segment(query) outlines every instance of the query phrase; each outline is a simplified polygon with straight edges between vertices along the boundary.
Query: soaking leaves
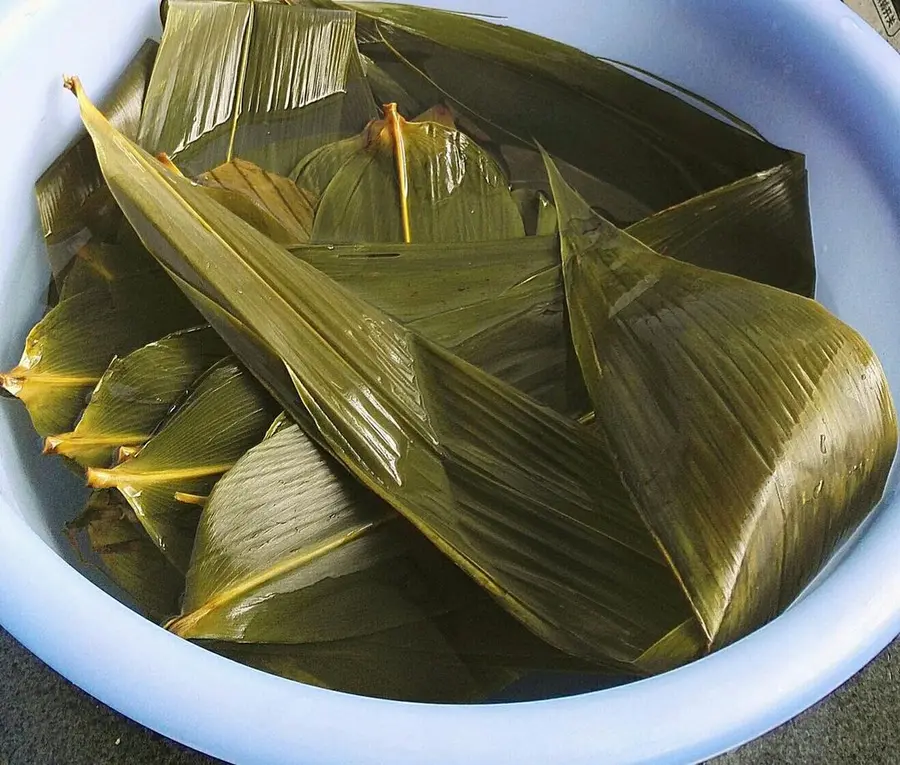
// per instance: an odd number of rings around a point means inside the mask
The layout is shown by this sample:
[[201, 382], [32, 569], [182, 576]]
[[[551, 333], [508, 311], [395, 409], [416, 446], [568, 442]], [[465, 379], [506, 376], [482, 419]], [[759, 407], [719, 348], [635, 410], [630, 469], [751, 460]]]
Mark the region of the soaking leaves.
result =
[[0, 385], [26, 405], [35, 428], [42, 437], [70, 431], [87, 403], [88, 398], [114, 356], [126, 354], [165, 334], [200, 323], [198, 315], [162, 271], [151, 274], [134, 276], [110, 283], [108, 287], [80, 293], [56, 305], [29, 334], [21, 360], [10, 372], [0, 375]]
[[165, 32], [158, 53], [148, 45], [120, 82], [107, 120], [71, 78], [91, 140], [70, 150], [38, 185], [49, 245], [65, 249], [53, 269], [59, 302], [31, 332], [20, 366], [0, 378], [3, 391], [23, 398], [49, 452], [64, 454], [96, 490], [71, 529], [83, 531], [95, 556], [138, 607], [176, 634], [250, 666], [325, 688], [416, 701], [482, 702], [537, 670], [625, 679], [679, 667], [735, 640], [780, 614], [880, 499], [897, 446], [896, 414], [878, 359], [860, 336], [813, 301], [816, 277], [804, 157], [771, 144], [738, 117], [650, 73], [472, 16], [380, 3], [173, 0], [162, 4]]
[[184, 577], [165, 558], [137, 521], [123, 496], [113, 491], [95, 491], [90, 495], [83, 513], [70, 527], [72, 532], [84, 531], [92, 551], [101, 561], [110, 578], [127, 593], [134, 603], [148, 618], [159, 621], [177, 612], [179, 600], [184, 587]]
[[277, 412], [270, 399], [252, 378], [232, 359], [226, 358], [212, 367], [197, 384], [187, 399], [136, 456], [110, 468], [89, 468], [88, 483], [95, 488], [116, 488], [128, 501], [139, 521], [153, 541], [179, 571], [187, 571], [200, 509], [195, 503], [180, 501], [176, 495], [206, 496], [219, 477], [230, 469], [241, 455], [262, 438]]
[[85, 467], [112, 467], [120, 450], [124, 447], [131, 450], [131, 456], [149, 440], [158, 426], [187, 393], [203, 372], [228, 354], [227, 347], [212, 329], [203, 327], [181, 331], [147, 345], [111, 363], [97, 385], [85, 410], [73, 431], [47, 437], [45, 444], [45, 452], [61, 454], [75, 460]]
[[814, 576], [841, 538], [863, 518], [881, 496], [897, 447], [896, 417], [883, 371], [873, 351], [858, 334], [813, 301], [757, 283], [687, 265], [659, 255], [596, 215], [566, 184], [548, 158], [548, 167], [560, 220], [564, 279], [574, 342], [601, 429], [630, 492], [679, 573], [711, 643], [725, 644], [777, 615]]
[[374, 114], [375, 105], [365, 81], [354, 37], [355, 15], [347, 11], [319, 11], [278, 3], [238, 2], [197, 2], [174, 0], [170, 3], [158, 60], [149, 86], [138, 142], [153, 153], [164, 152], [188, 175], [200, 174], [239, 157], [285, 176], [305, 154], [324, 144], [358, 132]]
[[271, 242], [184, 179], [169, 172], [111, 128], [73, 82], [110, 183], [127, 215], [165, 266], [222, 307], [282, 359], [297, 387], [297, 397], [280, 404], [311, 413], [324, 444], [362, 481], [388, 501], [526, 625], [558, 647], [606, 662], [630, 662], [688, 616], [686, 602], [642, 519], [634, 511], [610, 461], [591, 433], [573, 421], [560, 417], [405, 328]]

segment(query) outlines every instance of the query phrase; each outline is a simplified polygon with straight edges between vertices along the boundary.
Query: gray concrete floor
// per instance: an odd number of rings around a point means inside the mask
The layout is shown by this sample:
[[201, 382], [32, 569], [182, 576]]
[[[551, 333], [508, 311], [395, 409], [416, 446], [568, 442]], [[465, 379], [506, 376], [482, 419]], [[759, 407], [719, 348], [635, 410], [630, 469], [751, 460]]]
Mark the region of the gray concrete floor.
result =
[[[215, 765], [219, 761], [189, 750], [126, 719], [70, 684], [19, 645], [12, 637], [0, 629], [0, 765]], [[811, 710], [766, 736], [716, 760], [708, 765], [900, 765], [900, 638], [876, 660], [845, 685]]]

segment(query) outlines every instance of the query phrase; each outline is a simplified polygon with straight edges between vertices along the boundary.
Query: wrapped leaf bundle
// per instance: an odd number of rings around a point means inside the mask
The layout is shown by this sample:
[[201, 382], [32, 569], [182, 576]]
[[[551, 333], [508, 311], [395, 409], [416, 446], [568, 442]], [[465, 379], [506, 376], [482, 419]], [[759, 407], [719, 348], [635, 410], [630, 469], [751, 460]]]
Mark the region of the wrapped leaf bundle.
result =
[[897, 445], [896, 414], [879, 360], [860, 335], [814, 302], [815, 271], [803, 156], [769, 144], [730, 115], [713, 116], [619, 67], [555, 42], [462, 15], [384, 4], [316, 1], [285, 3], [172, 0], [154, 67], [139, 59], [119, 90], [141, 105], [139, 122], [102, 114], [72, 78], [88, 135], [54, 165], [54, 197], [38, 184], [48, 215], [81, 237], [74, 259], [56, 277], [60, 301], [33, 331], [21, 361], [0, 383], [24, 401], [47, 448], [78, 465], [95, 491], [71, 530], [81, 531], [111, 577], [150, 618], [222, 655], [307, 683], [364, 694], [429, 701], [479, 701], [537, 670], [628, 677], [666, 671], [738, 639], [783, 612], [881, 498]]

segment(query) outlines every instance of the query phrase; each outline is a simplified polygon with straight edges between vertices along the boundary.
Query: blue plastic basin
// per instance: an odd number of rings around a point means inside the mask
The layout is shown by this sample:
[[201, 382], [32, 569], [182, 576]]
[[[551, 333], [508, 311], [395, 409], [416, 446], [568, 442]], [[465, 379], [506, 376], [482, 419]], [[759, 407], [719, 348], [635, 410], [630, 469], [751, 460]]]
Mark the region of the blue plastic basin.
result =
[[[620, 688], [547, 701], [486, 706], [429, 706], [367, 699], [308, 687], [244, 668], [194, 647], [139, 617], [70, 566], [59, 527], [80, 499], [79, 488], [44, 458], [18, 404], [0, 405], [0, 622], [25, 645], [75, 683], [124, 714], [173, 738], [232, 762], [244, 764], [437, 765], [688, 763], [707, 758], [763, 733], [814, 703], [864, 665], [900, 631], [900, 507], [892, 484], [877, 514], [816, 585], [780, 619], [732, 647], [678, 671]], [[837, 0], [554, 0], [446, 0], [443, 7], [504, 15], [514, 24], [656, 72], [718, 102], [758, 127], [770, 139], [808, 154], [813, 222], [821, 272], [820, 300], [867, 336], [880, 355], [896, 391], [900, 391], [900, 109], [900, 58]], [[146, 36], [157, 32], [157, 0], [0, 0], [0, 145], [5, 149], [0, 184], [0, 367], [16, 362], [27, 329], [39, 312], [47, 277], [32, 195], [32, 182], [78, 131], [76, 103], [61, 87], [62, 73], [79, 74], [93, 96], [100, 96]]]

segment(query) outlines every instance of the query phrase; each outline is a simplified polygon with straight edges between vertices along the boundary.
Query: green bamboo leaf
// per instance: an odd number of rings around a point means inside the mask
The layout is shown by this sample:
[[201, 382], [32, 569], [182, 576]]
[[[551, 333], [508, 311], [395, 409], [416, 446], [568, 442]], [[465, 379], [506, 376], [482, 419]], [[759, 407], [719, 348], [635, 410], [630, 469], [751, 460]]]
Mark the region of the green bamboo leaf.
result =
[[[295, 426], [282, 427], [248, 452], [216, 486], [202, 514], [188, 577], [182, 616], [168, 627], [187, 638], [275, 643], [310, 643], [389, 635], [411, 652], [440, 654], [450, 650], [493, 686], [499, 674], [506, 684], [529, 669], [584, 669], [584, 665], [561, 654], [535, 638], [507, 615], [391, 508], [362, 487]], [[436, 652], [430, 630], [422, 631], [422, 623], [430, 619], [450, 640], [451, 650], [441, 641]], [[367, 643], [354, 644], [360, 651]]]
[[247, 372], [229, 358], [214, 365], [201, 379], [186, 400], [165, 422], [157, 433], [136, 456], [110, 469], [88, 468], [88, 483], [95, 488], [116, 488], [126, 499], [149, 536], [170, 562], [180, 571], [187, 572], [200, 510], [199, 506], [178, 501], [176, 494], [206, 496], [220, 477], [229, 470], [243, 453], [260, 441], [277, 413], [271, 400]]
[[[380, 244], [293, 246], [293, 252], [382, 309], [463, 358], [560, 411], [573, 416], [585, 413], [589, 405], [567, 329], [557, 239], [548, 236], [469, 244], [445, 243], [401, 245]], [[806, 171], [801, 157], [786, 164], [698, 197], [631, 226], [629, 232], [665, 254], [692, 263], [738, 274], [811, 296], [814, 288], [815, 270], [807, 219], [794, 213], [806, 206]], [[521, 204], [538, 208], [525, 213], [528, 225], [548, 233], [557, 229], [556, 211], [542, 193], [520, 190], [512, 195]], [[296, 211], [272, 205], [273, 215], [286, 228], [307, 208], [301, 199]], [[244, 214], [238, 205], [225, 205], [272, 238], [270, 225], [257, 225], [254, 214]], [[281, 184], [290, 182], [273, 174], [273, 180]]]
[[[201, 516], [181, 615], [168, 628], [185, 638], [277, 643], [314, 643], [368, 635], [411, 624], [459, 606], [463, 596], [472, 592], [468, 579], [438, 553], [436, 562], [426, 542], [390, 507], [344, 472], [295, 426], [275, 434], [250, 450], [216, 486]], [[424, 560], [437, 563], [436, 569], [423, 566]]]
[[[249, 213], [242, 207], [237, 207], [226, 198], [217, 197], [218, 201], [249, 222], [272, 239], [281, 243], [309, 242], [311, 236], [316, 201], [310, 192], [301, 189], [288, 178], [268, 172], [245, 160], [235, 159], [200, 176], [199, 181], [208, 187], [238, 194], [240, 198], [250, 200], [254, 206], [254, 211]], [[256, 208], [265, 220], [262, 224], [254, 215]]]
[[45, 443], [45, 453], [59, 453], [86, 467], [112, 467], [121, 446], [137, 450], [148, 441], [158, 426], [186, 395], [203, 372], [228, 354], [227, 346], [211, 328], [201, 327], [181, 331], [145, 346], [111, 363], [97, 385], [85, 410], [73, 431], [48, 437]]
[[822, 567], [838, 542], [862, 520], [881, 497], [897, 447], [897, 424], [889, 388], [877, 357], [861, 336], [811, 300], [747, 280], [699, 268], [661, 256], [599, 217], [568, 187], [547, 158], [562, 234], [563, 273], [575, 346], [602, 431], [636, 503], [653, 528], [684, 583], [710, 640], [719, 646], [735, 640], [781, 612]]
[[189, 175], [194, 176], [238, 157], [285, 176], [306, 153], [326, 143], [359, 131], [374, 114], [374, 103], [362, 73], [362, 66], [354, 39], [355, 15], [345, 11], [318, 11], [276, 3], [236, 2], [171, 2], [157, 63], [149, 87], [138, 141], [151, 152], [166, 152]]
[[627, 232], [658, 252], [698, 266], [739, 276], [809, 297], [814, 296], [816, 276], [814, 251], [808, 216], [804, 213], [808, 208], [807, 175], [804, 158], [799, 155], [786, 163], [695, 198], [631, 226]]
[[[661, 210], [701, 193], [788, 161], [789, 154], [707, 114], [619, 68], [558, 42], [469, 16], [402, 5], [368, 2], [340, 2], [333, 5], [358, 11], [361, 50], [413, 95], [430, 104], [443, 98], [465, 113], [498, 142], [532, 148], [531, 141], [538, 140], [550, 153], [600, 179], [653, 210]], [[597, 136], [615, 150], [597, 151]]]
[[272, 359], [254, 366], [254, 374], [281, 359], [299, 394], [278, 402], [302, 420], [313, 416], [319, 437], [358, 478], [392, 505], [531, 630], [562, 650], [602, 662], [629, 663], [690, 616], [689, 605], [650, 532], [636, 513], [599, 439], [578, 423], [558, 415], [415, 334], [275, 244], [206, 195], [203, 189], [172, 173], [110, 127], [73, 80], [87, 127], [94, 136], [106, 178], [127, 216], [165, 266], [242, 325]]
[[90, 495], [84, 513], [69, 527], [73, 532], [84, 531], [92, 550], [100, 559], [111, 580], [124, 590], [142, 613], [150, 619], [159, 622], [177, 612], [185, 579], [163, 556], [137, 521], [123, 497], [114, 491], [95, 491]]
[[394, 317], [455, 354], [564, 414], [576, 416], [590, 408], [565, 322], [565, 306], [559, 266], [559, 245], [555, 235], [511, 240], [463, 244], [360, 245], [297, 246], [291, 251]]
[[161, 270], [111, 282], [107, 287], [77, 294], [54, 307], [30, 332], [19, 365], [6, 374], [0, 374], [0, 385], [25, 403], [37, 432], [44, 437], [71, 431], [89, 396], [114, 357], [124, 355], [164, 335], [202, 322], [197, 313]]
[[[54, 277], [58, 277], [76, 251], [92, 236], [111, 242], [122, 217], [103, 179], [90, 138], [83, 134], [42, 174], [35, 187], [39, 215]], [[136, 137], [144, 98], [158, 47], [155, 42], [147, 40], [116, 83], [108, 98], [102, 102], [104, 112], [114, 126], [130, 138]]]
[[431, 622], [424, 621], [374, 635], [320, 643], [284, 645], [204, 642], [200, 644], [222, 655], [261, 670], [305, 683], [359, 695], [397, 700], [438, 703], [482, 702], [488, 696], [483, 683], [475, 679], [464, 663], [456, 656], [440, 631]]
[[151, 272], [159, 272], [159, 266], [143, 247], [126, 246], [121, 244], [111, 244], [90, 240], [76, 251], [66, 268], [58, 275], [57, 283], [61, 285], [59, 289], [59, 303], [83, 292], [99, 289], [108, 290], [113, 282]]
[[513, 191], [513, 197], [517, 204], [525, 224], [526, 236], [549, 236], [557, 233], [558, 220], [554, 206], [547, 195], [542, 191], [529, 188], [518, 188]]
[[455, 128], [446, 126], [446, 112], [425, 112], [421, 122], [409, 122], [400, 117], [394, 104], [385, 107], [384, 119], [372, 122], [360, 136], [325, 146], [303, 160], [292, 175], [298, 185], [319, 195], [312, 240], [322, 242], [363, 241], [387, 242], [436, 241], [480, 241], [525, 236], [522, 220], [501, 168], [477, 144]]

